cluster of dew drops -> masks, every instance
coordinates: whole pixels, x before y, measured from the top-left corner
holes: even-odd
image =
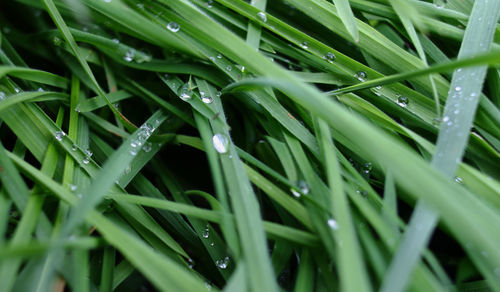
[[[229,266],[230,260],[231,259],[227,256],[226,256],[222,259],[216,260],[215,264],[216,264],[217,267],[221,269],[225,269]],[[207,225],[201,234],[204,239],[209,239],[210,237],[210,230],[208,225]],[[214,242],[212,242],[211,241],[210,246],[214,246]]]

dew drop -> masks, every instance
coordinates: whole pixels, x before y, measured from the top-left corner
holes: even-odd
[[[301,43],[300,46],[301,47],[304,49],[308,49],[309,45],[307,41],[305,41]]]
[[[82,161],[82,163],[86,165],[89,164],[90,160],[90,159],[91,158],[86,156]]]
[[[73,193],[77,188],[77,186],[72,184],[70,185],[70,189]]]
[[[62,141],[62,140],[66,134],[62,131],[58,131],[54,133],[56,134],[54,135],[57,141]]]
[[[152,149],[152,143],[150,142],[146,142],[142,149],[142,150],[147,153],[151,151]]]
[[[87,149],[84,151],[86,155],[87,156],[90,158],[93,154],[91,150],[89,149]]]
[[[209,9],[213,7],[213,0],[207,0],[206,6],[208,7],[206,8],[210,8]]]
[[[210,246],[214,246],[215,245],[213,241],[212,243],[211,241]]]
[[[120,42],[119,39],[115,38],[113,38],[112,41],[117,44],[121,43]]]
[[[208,225],[203,232],[202,235],[203,238],[209,238],[210,233],[209,230]]]
[[[446,123],[447,122],[450,120],[449,116],[444,116],[442,120],[442,121]]]
[[[229,261],[229,257],[225,257],[224,259],[218,260],[216,262],[216,266],[221,269],[226,269],[228,267]]]
[[[399,95],[399,94],[395,97],[397,97],[397,104],[402,107],[406,107],[408,105],[409,101],[407,97],[405,96]]]
[[[326,53],[323,57],[323,59],[324,59],[329,62],[332,63],[335,61],[336,57],[334,53],[330,52]]]
[[[459,184],[463,184],[463,179],[461,177],[457,176],[455,178],[455,182]]]
[[[170,22],[169,24],[168,22],[167,29],[169,29],[171,31],[175,33],[179,31],[180,27],[180,25],[175,22]]]
[[[362,82],[364,82],[366,80],[367,76],[366,72],[362,71],[359,71],[353,76],[357,79]]]
[[[187,101],[191,99],[192,95],[192,90],[190,89],[188,84],[186,82],[181,88],[179,93],[179,97],[184,101]]]
[[[39,92],[44,92],[44,89],[40,87],[36,90]]]
[[[193,269],[195,264],[194,260],[190,258],[188,260],[188,267],[191,269]]]
[[[123,59],[127,62],[131,62],[133,59],[135,55],[135,49],[130,48],[125,54],[124,58]]]
[[[455,88],[455,92],[456,91],[458,92],[462,90],[461,86],[456,86]]]
[[[363,165],[363,169],[362,170],[364,174],[369,174],[372,170],[373,166],[372,163],[368,162]]]
[[[221,59],[222,57],[223,56],[219,53],[217,56],[218,59]]]
[[[137,154],[137,150],[136,149],[132,149],[131,148],[130,153],[132,156],[136,156]]]
[[[334,230],[337,230],[338,228],[338,224],[336,220],[332,219],[328,219],[327,224],[328,222],[329,227]]]
[[[131,171],[131,166],[129,165],[128,164],[124,171],[125,174],[129,174]]]
[[[104,0],[104,2],[109,3],[112,1],[110,0]]]
[[[220,133],[216,134],[215,134],[212,139],[213,145],[215,149],[218,153],[224,154],[228,152],[229,148],[229,141],[228,137],[224,134]]]
[[[302,194],[307,195],[309,192],[309,187],[307,183],[305,181],[301,180],[298,183],[299,188]]]
[[[78,148],[79,147],[75,144],[73,144],[71,149],[72,151],[76,151]]]
[[[0,91],[0,100],[1,100],[5,99],[6,95],[3,91]]]
[[[267,17],[265,13],[263,12],[259,12],[258,11],[257,16],[261,21],[265,22],[267,21]]]
[[[296,189],[292,188],[289,190],[292,192],[293,196],[297,197],[295,198],[300,198],[301,196],[301,195]]]
[[[230,65],[229,64],[226,68],[227,71],[231,71],[232,70],[232,66]]]
[[[209,96],[202,96],[201,99],[205,104],[209,104],[213,102],[213,98]]]

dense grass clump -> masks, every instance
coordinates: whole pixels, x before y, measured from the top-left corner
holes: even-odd
[[[9,291],[335,291],[500,291],[500,70],[499,0],[332,0],[13,0],[0,2],[0,291]]]

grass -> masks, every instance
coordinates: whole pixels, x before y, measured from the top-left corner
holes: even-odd
[[[500,11],[498,1],[478,1],[322,0],[251,1],[231,0],[15,0],[0,3],[0,282],[4,291],[199,291],[206,290],[249,291],[468,291],[500,291],[500,213],[500,113],[498,100],[500,52],[496,28]]]

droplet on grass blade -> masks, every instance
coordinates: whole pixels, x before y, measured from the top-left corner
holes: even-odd
[[[56,131],[54,137],[55,135],[56,140],[61,141],[62,141],[62,140],[66,134],[62,131]]]
[[[328,219],[327,224],[328,222],[329,227],[334,230],[337,230],[338,229],[338,225],[337,221],[331,218],[332,219]]]
[[[261,21],[265,22],[267,21],[267,17],[265,13],[263,12],[259,12],[258,11],[257,16]]]
[[[330,63],[333,63],[335,61],[336,57],[334,53],[330,52],[326,53],[323,57],[323,59],[324,59]]]
[[[180,25],[175,22],[170,22],[169,24],[168,22],[167,29],[168,29],[173,32],[175,33],[179,31],[180,29]]]
[[[216,134],[215,134],[212,139],[213,145],[215,149],[218,153],[223,154],[227,153],[229,149],[229,141],[228,137],[224,134],[220,133]]]
[[[407,107],[408,103],[409,103],[409,99],[405,96],[403,96],[398,94],[397,96],[397,100],[396,101],[399,106],[403,107]]]

